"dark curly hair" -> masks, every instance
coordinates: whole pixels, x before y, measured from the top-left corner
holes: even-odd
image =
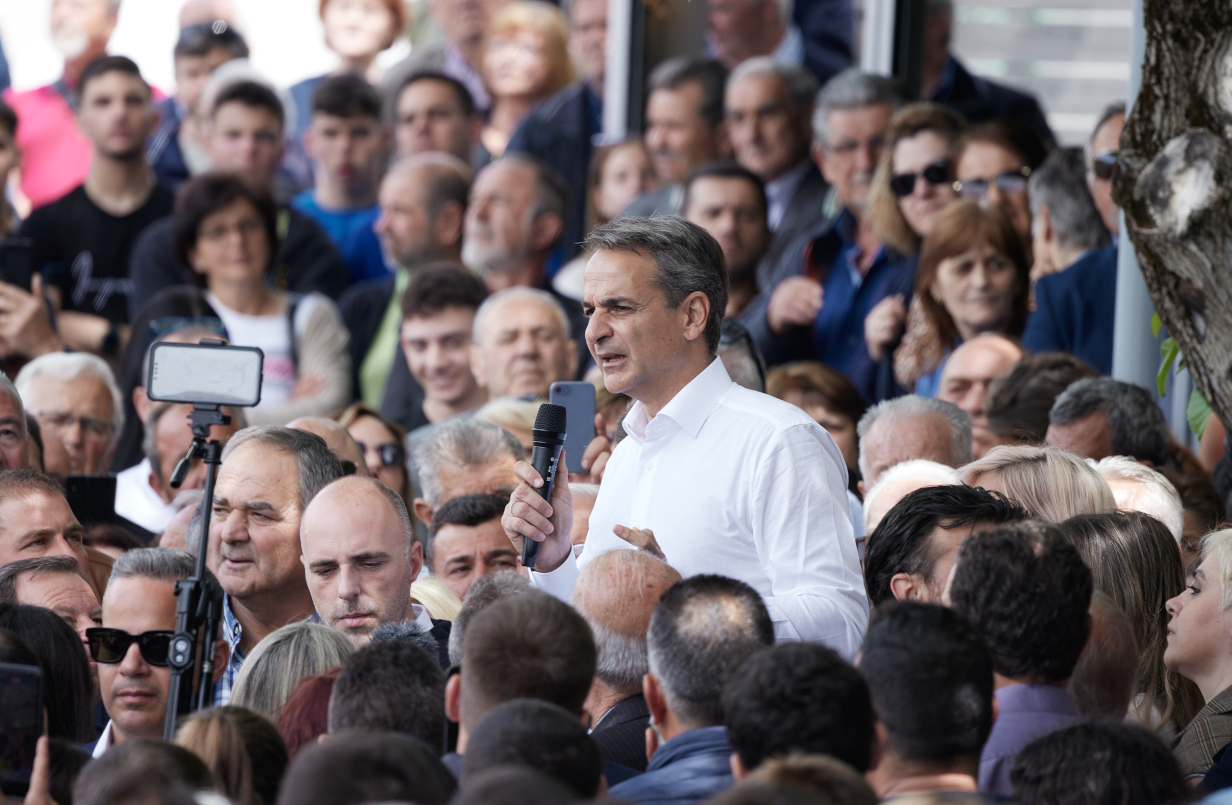
[[[1089,628],[1088,612],[1093,589],[1092,574],[1078,552],[1055,526],[1032,521],[1005,525],[975,534],[961,544],[950,592],[952,609],[969,619],[982,633],[990,646],[995,672],[1011,679],[1038,677],[1051,684],[1069,679],[1087,640]]]
[[[831,755],[864,774],[870,766],[876,719],[868,687],[858,671],[832,650],[816,643],[782,643],[764,650],[742,663],[724,687],[723,704],[729,740],[746,769],[753,770],[767,758],[785,756],[793,752]]]
[[[1172,805],[1192,801],[1176,757],[1157,737],[1141,727],[1123,722],[1104,722],[1078,725],[1052,733],[1026,746],[1015,759],[1010,772],[1015,799],[1029,805]]]

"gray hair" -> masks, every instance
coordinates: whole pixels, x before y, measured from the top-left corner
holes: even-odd
[[[12,381],[2,372],[0,372],[0,390],[8,394],[17,412],[17,417],[22,435],[23,439],[29,439],[29,432],[24,407],[21,396]]]
[[[503,290],[489,296],[482,302],[476,312],[473,320],[472,339],[475,344],[482,344],[481,336],[486,320],[496,308],[508,303],[520,300],[534,301],[548,306],[559,320],[563,339],[567,341],[573,339],[571,322],[562,304],[550,293],[540,289],[521,286],[515,286]]]
[[[23,574],[30,573],[32,578],[47,573],[72,574],[84,580],[82,569],[76,559],[66,556],[44,556],[13,561],[0,567],[0,604],[9,603],[18,604],[17,591],[17,581]]]
[[[591,627],[597,651],[596,677],[614,691],[633,693],[640,691],[643,677],[650,670],[644,618],[657,601],[646,601],[647,595],[655,595],[655,574],[665,582],[664,588],[680,579],[679,574],[662,561],[642,551],[614,550],[603,553],[583,568],[586,580],[574,586],[569,602],[583,617]]]
[[[157,430],[159,422],[169,409],[178,404],[167,402],[158,402],[151,407],[143,427],[142,451],[145,458],[150,462],[152,471],[163,481],[167,481],[162,474],[162,457],[158,449],[157,436]],[[227,413],[232,417],[232,422],[240,429],[247,427],[247,421],[242,409],[237,409],[226,408]],[[184,427],[190,427],[186,419]]]
[[[243,445],[252,442],[290,454],[295,458],[299,477],[299,502],[301,512],[319,491],[331,482],[343,476],[341,461],[321,437],[306,431],[271,425],[258,425],[242,429],[231,438],[223,449],[222,460],[224,465],[230,456]]]
[[[447,466],[463,469],[488,465],[507,455],[518,461],[525,459],[524,449],[513,435],[496,425],[478,420],[453,418],[434,426],[419,446],[412,459],[424,499],[435,510],[443,501],[444,490],[440,478],[442,470]]]
[[[1103,246],[1109,241],[1109,235],[1087,187],[1085,178],[1086,170],[1082,149],[1077,147],[1056,148],[1029,177],[1029,198],[1032,217],[1038,226],[1040,206],[1048,206],[1052,227],[1061,246],[1066,249],[1081,250]]]
[[[528,154],[519,152],[511,152],[488,164],[485,169],[500,165],[521,165],[531,168],[536,174],[534,198],[533,217],[548,214],[553,214],[564,217],[568,208],[569,196],[567,187],[557,171],[542,161]]]
[[[324,673],[341,665],[355,650],[354,644],[342,633],[318,623],[298,622],[281,627],[259,642],[246,659],[235,681],[230,703],[258,713],[275,720],[300,681],[307,677]]]
[[[875,106],[886,105],[895,110],[902,104],[902,96],[897,86],[890,78],[865,72],[852,66],[828,81],[818,94],[815,102],[812,123],[814,142],[824,148],[830,147],[828,117],[831,112],[838,110],[852,110]]]
[[[124,423],[123,399],[112,371],[104,360],[92,354],[79,352],[75,353],[55,352],[38,357],[26,364],[18,374],[13,384],[23,400],[29,400],[35,378],[43,375],[62,381],[70,381],[83,374],[90,375],[103,382],[109,393],[111,400],[110,422],[113,428],[112,444],[118,439]]]
[[[195,574],[196,562],[193,556],[184,551],[171,548],[141,548],[127,551],[115,560],[109,580],[134,577],[140,577],[163,581],[175,581],[188,579]]]
[[[1149,461],[1156,466],[1164,466],[1169,460],[1170,432],[1166,418],[1149,390],[1142,387],[1104,377],[1093,377],[1076,381],[1065,389],[1056,399],[1049,413],[1050,425],[1070,425],[1097,412],[1104,413],[1111,431],[1112,453],[1119,455],[1130,456],[1140,461]]]
[[[726,83],[729,89],[739,81],[752,76],[775,76],[781,81],[797,114],[806,114],[811,113],[819,88],[817,80],[812,73],[800,66],[782,62],[770,56],[748,58],[732,70]]]
[[[1165,476],[1132,458],[1125,456],[1110,456],[1096,462],[1087,460],[1106,481],[1128,481],[1136,484],[1142,488],[1135,502],[1133,510],[1152,516],[1164,524],[1179,545],[1183,536],[1184,507],[1180,496],[1175,487]],[[1118,509],[1125,509],[1118,502]]]
[[[596,228],[587,236],[585,247],[590,254],[602,250],[633,253],[649,256],[654,260],[657,269],[651,284],[663,292],[668,309],[677,309],[691,293],[701,291],[709,299],[710,309],[705,329],[705,339],[711,356],[716,355],[728,298],[728,278],[722,251],[715,239],[701,227],[676,216],[647,218],[617,218]]]
[[[880,402],[868,409],[857,425],[857,438],[862,443],[876,421],[884,417],[892,424],[928,415],[939,415],[945,419],[950,429],[950,464],[954,467],[959,467],[972,461],[972,429],[970,417],[953,403],[912,395],[908,395]],[[865,478],[869,477],[865,463],[865,452],[861,449],[859,459],[860,471]]]
[[[543,594],[536,590],[525,577],[512,570],[508,570],[480,577],[469,588],[461,609],[452,623],[448,644],[448,654],[451,665],[459,668],[463,660],[465,632],[470,620],[492,604],[505,599],[528,594]]]

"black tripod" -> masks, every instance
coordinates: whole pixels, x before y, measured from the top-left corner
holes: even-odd
[[[212,705],[214,663],[213,641],[222,618],[223,592],[215,579],[206,577],[206,554],[217,469],[221,462],[222,444],[209,438],[211,425],[230,425],[231,417],[222,414],[220,406],[195,405],[189,417],[194,439],[189,451],[177,466],[170,483],[173,488],[179,488],[188,472],[193,459],[203,458],[206,466],[206,478],[195,572],[191,579],[176,581],[177,611],[176,633],[171,640],[168,662],[171,671],[164,728],[164,740],[173,741],[178,716]],[[197,682],[195,694],[192,685],[195,670]]]

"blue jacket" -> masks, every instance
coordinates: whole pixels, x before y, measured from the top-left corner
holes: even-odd
[[[1117,246],[1110,245],[1087,253],[1064,271],[1042,277],[1035,285],[1036,309],[1029,318],[1022,339],[1023,347],[1030,352],[1063,351],[1083,360],[1105,375],[1111,374],[1117,273]]]
[[[610,793],[613,798],[630,800],[641,805],[693,805],[733,785],[729,759],[733,750],[728,740],[726,726],[716,726],[693,730],[679,735],[662,745],[653,755],[645,773],[611,788]]]

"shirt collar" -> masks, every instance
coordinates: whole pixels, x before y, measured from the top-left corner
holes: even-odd
[[[113,740],[113,722],[109,720],[106,726],[97,741],[92,751],[92,757],[96,759],[100,757],[111,747]]]
[[[806,158],[775,179],[765,183],[765,191],[768,199],[769,205],[780,209],[780,220],[788,203],[805,176],[811,164],[811,160]]]
[[[235,616],[231,607],[229,595],[224,595],[223,614],[223,637],[228,643],[232,658],[239,656],[238,647],[242,639],[242,625]]]
[[[720,359],[715,357],[709,365],[683,388],[665,405],[656,418],[665,417],[673,422],[691,437],[696,438],[709,415],[729,388],[734,384]],[[649,424],[644,405],[639,401],[634,404],[625,420],[625,431],[640,441],[645,441]]]

